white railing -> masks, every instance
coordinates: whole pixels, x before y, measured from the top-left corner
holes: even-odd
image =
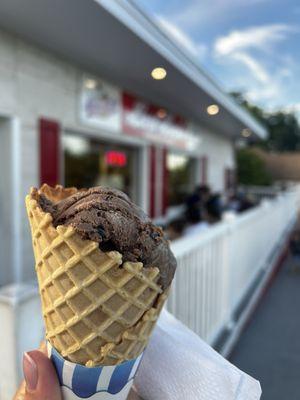
[[[294,190],[298,187],[292,182],[284,182],[284,184],[282,184],[278,183],[271,186],[248,186],[240,185],[238,189],[246,194],[251,196],[255,198],[257,200],[267,199],[271,199],[283,193],[284,191],[283,187],[284,187],[286,191]]]
[[[44,336],[44,331],[40,307],[40,301],[36,284],[15,284],[0,288],[0,391],[0,400],[11,400],[17,387],[21,380],[22,376],[22,356],[24,352],[38,347]]]
[[[241,191],[248,195],[250,195],[256,199],[257,200],[261,200],[267,198],[271,199],[277,196],[281,191],[280,187],[276,186],[240,186],[239,189]]]
[[[167,306],[170,311],[179,319],[212,345],[223,329],[234,326],[234,313],[240,305],[246,294],[260,275],[263,280],[264,272],[268,272],[274,263],[271,258],[281,251],[283,243],[296,220],[299,206],[300,191],[298,187],[279,195],[274,200],[264,200],[260,206],[230,220],[217,225],[195,237],[182,238],[171,244],[178,261],[178,268]]]

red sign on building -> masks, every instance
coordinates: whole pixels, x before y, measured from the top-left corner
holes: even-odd
[[[111,166],[121,167],[125,167],[127,164],[127,157],[125,153],[120,151],[118,151],[110,150],[105,153],[105,161],[106,165]]]
[[[174,115],[161,108],[146,103],[138,99],[131,95],[124,93],[123,96],[122,124],[124,133],[133,136],[137,136],[146,139],[151,143],[155,143],[174,148],[188,150],[194,150],[199,143],[199,138],[188,129],[186,121],[182,118]]]

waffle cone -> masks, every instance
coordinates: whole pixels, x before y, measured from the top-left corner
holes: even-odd
[[[137,357],[144,349],[169,291],[163,291],[157,283],[159,276],[159,268],[143,268],[143,264],[138,262],[123,262],[121,254],[116,251],[104,252],[100,250],[98,243],[88,240],[83,240],[71,226],[53,226],[51,214],[43,212],[37,201],[39,193],[33,189],[26,199],[26,206],[31,227],[36,271],[38,279],[47,339],[65,359],[88,366],[103,365],[114,365]],[[44,185],[40,190],[51,200],[56,201],[75,193],[77,189],[69,189],[68,192],[60,186],[53,188]]]

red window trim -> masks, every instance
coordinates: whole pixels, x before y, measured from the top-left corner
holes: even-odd
[[[155,146],[151,146],[150,149],[150,217],[153,218],[156,216],[155,213],[155,204],[156,180],[156,150]]]
[[[163,169],[163,181],[162,200],[162,211],[163,215],[165,215],[169,204],[169,175],[167,165],[167,155],[168,153],[166,148],[164,148],[163,151],[163,161],[162,165]]]

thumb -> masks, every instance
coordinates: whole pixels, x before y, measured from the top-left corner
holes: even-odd
[[[53,365],[46,355],[37,350],[34,350],[23,354],[23,368],[26,387],[24,400],[62,400],[59,382]]]

